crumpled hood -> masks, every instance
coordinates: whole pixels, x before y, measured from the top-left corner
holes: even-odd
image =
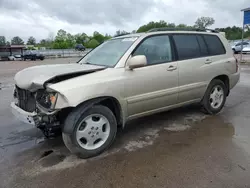
[[[25,69],[17,73],[14,78],[17,86],[23,89],[26,89],[31,91],[35,91],[38,89],[44,88],[44,84],[51,81],[54,83],[61,81],[78,76],[94,72],[105,69],[105,67],[101,66],[85,64],[80,64],[74,63],[76,64],[62,64],[46,65],[36,66],[28,68]]]

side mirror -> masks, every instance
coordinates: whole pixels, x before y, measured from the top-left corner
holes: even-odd
[[[127,64],[128,62],[128,66],[130,70],[132,70],[136,68],[143,67],[147,65],[147,61],[146,56],[142,55],[139,55],[132,57],[128,60]]]

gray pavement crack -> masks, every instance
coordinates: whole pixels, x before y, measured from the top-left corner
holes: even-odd
[[[9,147],[15,145],[21,144],[32,140],[28,139],[30,140],[26,139],[28,140],[25,140],[13,143],[2,145],[0,145],[1,150],[2,149],[6,149],[4,148]]]

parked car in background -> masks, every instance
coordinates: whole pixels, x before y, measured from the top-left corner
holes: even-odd
[[[11,61],[19,61],[23,60],[22,55],[10,55],[12,56],[8,56],[8,60]]]
[[[96,156],[110,147],[116,136],[118,128],[124,128],[125,123],[133,119],[195,103],[200,103],[205,113],[216,114],[221,111],[231,90],[239,81],[240,73],[238,62],[234,56],[231,47],[225,37],[216,31],[209,32],[198,30],[178,31],[161,28],[152,30],[146,33],[140,33],[121,36],[106,41],[94,49],[75,64],[66,64],[35,66],[22,70],[15,75],[16,88],[14,94],[15,102],[11,104],[14,114],[23,121],[33,125],[42,130],[46,136],[56,130],[61,130],[65,144],[71,152],[82,158],[87,158]]]
[[[84,51],[86,49],[82,44],[78,44],[75,46],[75,50],[80,51]]]
[[[239,42],[232,46],[232,50],[233,50],[235,54],[240,53],[242,49],[242,43],[243,45],[243,49],[247,47],[250,47],[250,42],[249,41],[245,41],[243,42]]]
[[[250,53],[250,45],[248,46],[244,48],[243,47],[242,53],[245,54]]]
[[[25,51],[23,57],[23,59],[24,61],[29,60],[34,60],[32,61],[40,60],[44,60],[45,58],[45,56],[41,54],[34,51]]]

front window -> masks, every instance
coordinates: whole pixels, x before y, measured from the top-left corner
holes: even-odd
[[[154,64],[170,62],[173,61],[172,53],[171,48],[170,40],[168,35],[163,35],[159,36],[154,36],[150,37],[143,41],[133,54],[133,56],[140,55],[145,55],[147,59],[147,64],[150,65]]]
[[[82,64],[89,64],[98,65],[102,66],[113,67],[117,64],[120,59],[125,53],[132,45],[138,38],[139,37],[125,37],[127,38],[112,39],[110,40],[105,42],[93,50],[89,53],[83,58],[81,59],[79,63]]]

